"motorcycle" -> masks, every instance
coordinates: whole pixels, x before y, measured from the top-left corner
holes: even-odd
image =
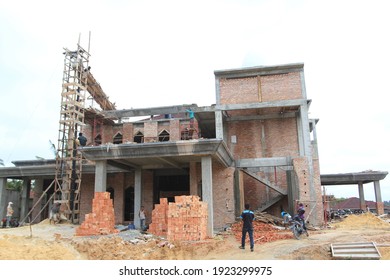
[[[306,236],[310,236],[309,235],[307,231],[303,226],[303,222],[298,216],[294,216],[294,218],[290,220],[290,228],[292,231],[295,238],[299,240],[301,235],[304,234],[306,234]]]

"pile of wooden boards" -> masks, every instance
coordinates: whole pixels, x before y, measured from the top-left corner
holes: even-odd
[[[268,223],[279,226],[284,226],[283,221],[283,220],[280,216],[280,218],[267,213],[266,212],[254,211],[255,219],[256,220],[264,223]]]

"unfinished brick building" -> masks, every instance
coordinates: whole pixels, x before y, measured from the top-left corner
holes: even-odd
[[[140,109],[118,110],[113,109],[93,110],[86,109],[82,132],[88,139],[87,146],[77,149],[83,158],[79,206],[80,222],[84,221],[86,215],[92,211],[92,201],[95,192],[110,192],[117,224],[132,221],[139,227],[138,212],[142,204],[150,214],[162,198],[172,203],[175,196],[188,195],[199,196],[207,205],[207,235],[212,236],[214,230],[223,228],[233,223],[242,211],[245,203],[249,203],[252,209],[258,209],[278,216],[282,208],[294,213],[298,202],[304,202],[309,223],[322,226],[323,220],[320,174],[315,131],[317,120],[309,119],[308,112],[311,102],[306,95],[303,63],[274,66],[215,71],[216,93],[216,105],[199,107],[195,104]],[[27,214],[30,182],[34,179],[34,200],[46,191],[48,200],[52,191],[49,187],[55,175],[55,160],[14,161],[15,167],[3,169],[0,183],[4,189],[6,177],[26,180],[20,210],[20,217]],[[41,211],[42,207],[37,207],[38,221],[47,217],[47,210]],[[145,117],[135,122],[132,117]],[[149,214],[147,223],[151,222]]]

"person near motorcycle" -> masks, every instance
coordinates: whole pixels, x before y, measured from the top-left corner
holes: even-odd
[[[253,253],[254,249],[254,245],[253,230],[253,220],[255,219],[253,211],[250,210],[250,208],[249,204],[245,204],[245,209],[242,213],[240,217],[241,218],[243,222],[242,231],[242,237],[240,249],[245,249],[245,245],[246,233],[248,233],[250,241],[250,249]]]
[[[302,226],[304,230],[307,230],[305,223],[305,216],[304,218],[305,209],[303,203],[299,203],[298,205],[297,216],[302,222]]]

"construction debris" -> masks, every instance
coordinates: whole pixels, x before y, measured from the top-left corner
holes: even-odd
[[[265,212],[255,211],[254,210],[255,219],[258,221],[265,223],[269,223],[274,225],[283,226],[284,226],[283,219],[272,215]]]
[[[293,237],[292,232],[284,230],[274,226],[267,222],[267,223],[260,221],[256,220],[253,222],[254,232],[254,240],[255,244],[259,244],[278,240],[287,239],[292,239]],[[238,222],[232,225],[232,233],[234,234],[235,238],[238,242],[241,242],[242,232],[242,222]]]

